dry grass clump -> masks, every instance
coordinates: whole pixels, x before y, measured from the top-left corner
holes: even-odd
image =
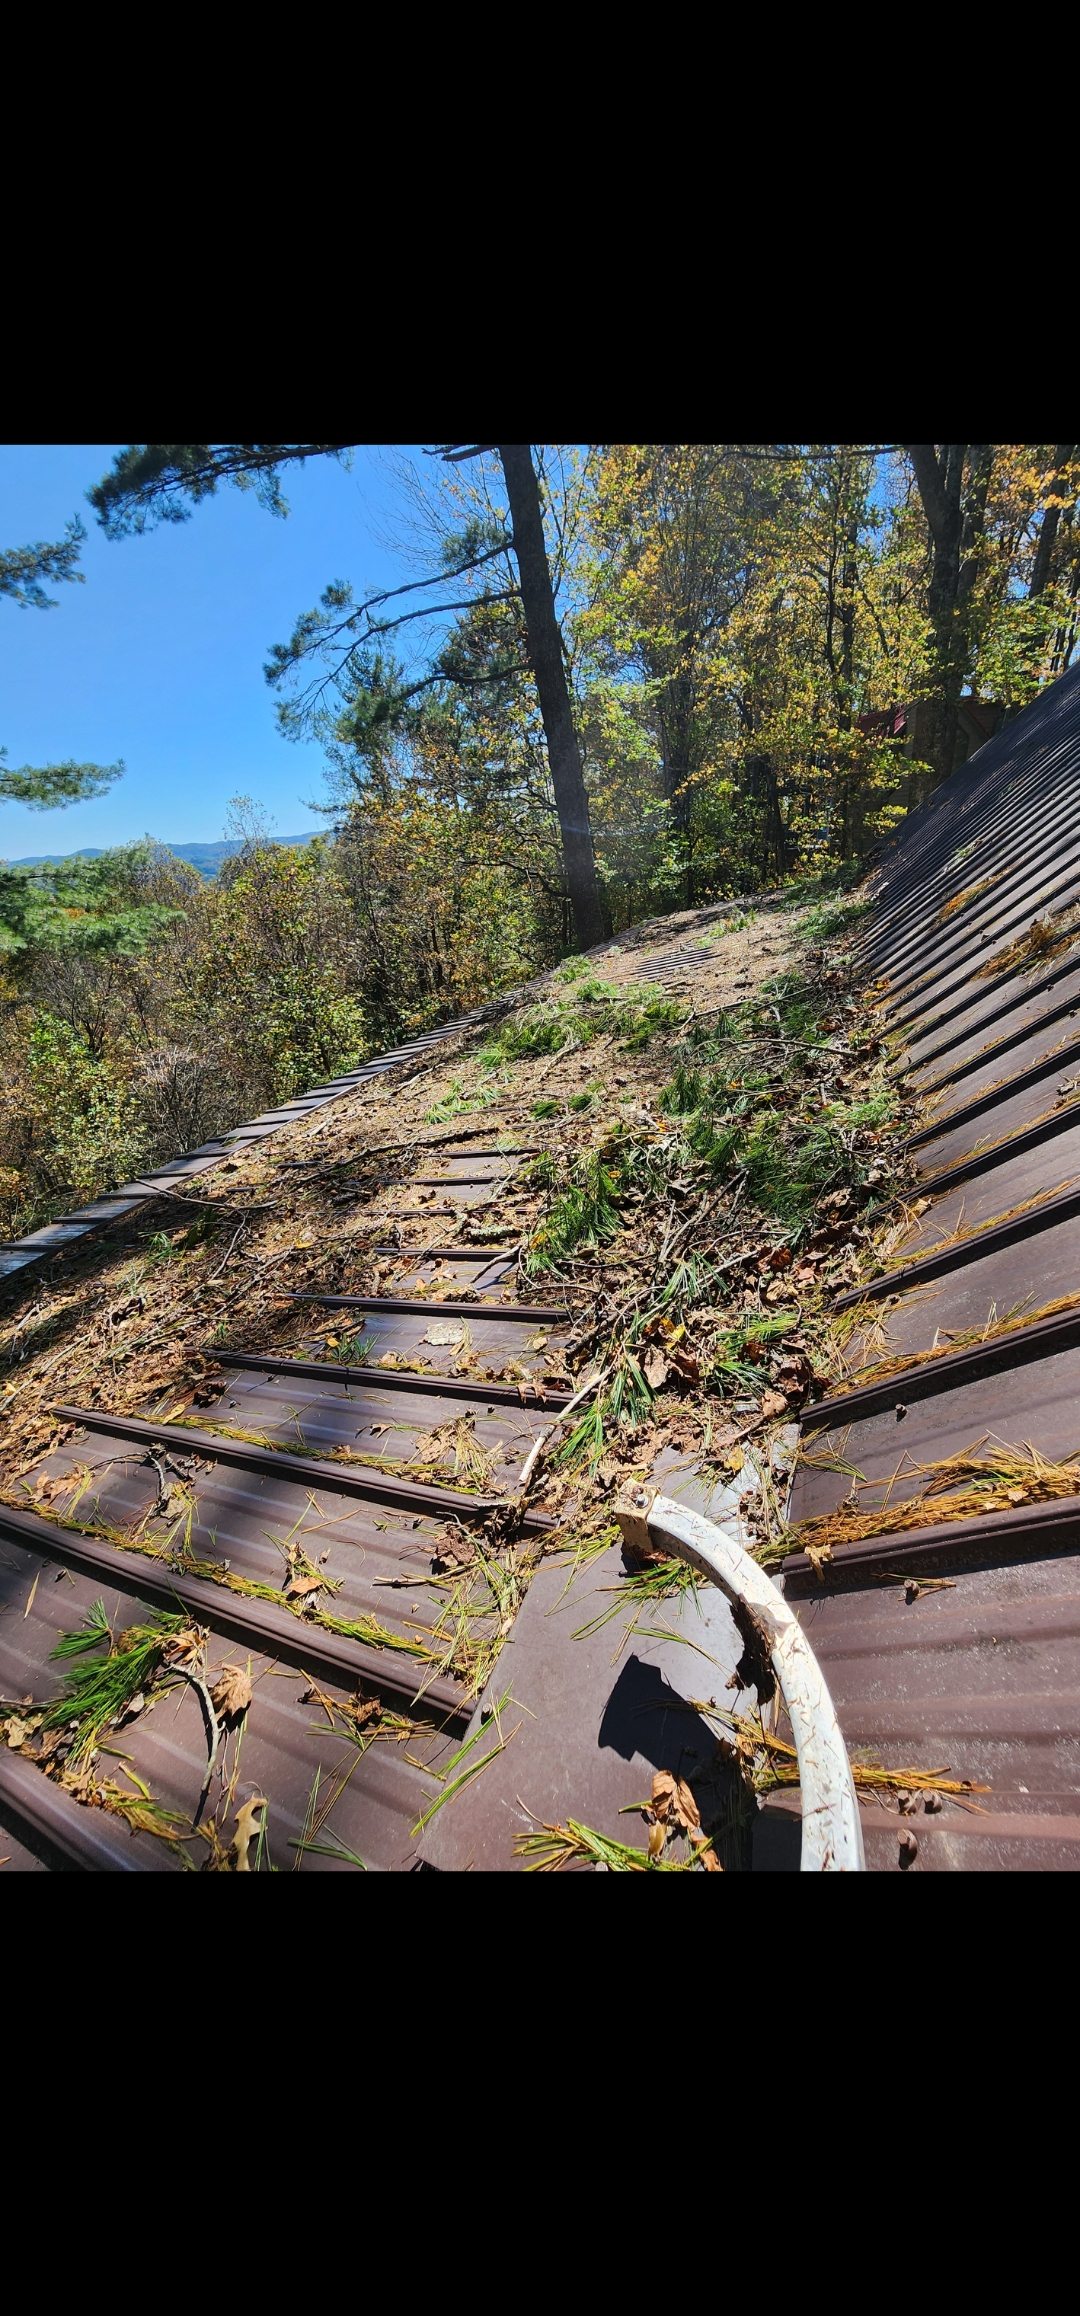
[[[1028,928],[973,970],[973,978],[990,978],[1009,972],[1029,973],[1066,949],[1080,936],[1080,902],[1064,904],[1044,917],[1036,918]]]
[[[920,1491],[893,1505],[870,1506],[856,1497],[826,1514],[800,1522],[788,1530],[788,1552],[804,1552],[817,1569],[841,1547],[896,1533],[904,1533],[1080,1493],[1080,1451],[1061,1462],[1048,1461],[1030,1443],[1018,1448],[994,1440],[987,1450],[986,1438],[962,1454],[933,1463],[917,1464],[905,1458],[887,1485],[886,1496],[898,1482],[916,1476],[927,1483]]]

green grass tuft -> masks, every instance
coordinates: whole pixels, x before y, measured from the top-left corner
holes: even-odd
[[[50,1656],[72,1665],[63,1696],[45,1714],[43,1726],[52,1727],[76,1720],[78,1724],[72,1747],[73,1759],[93,1750],[105,1726],[116,1719],[140,1692],[160,1663],[166,1642],[191,1620],[179,1613],[156,1616],[144,1625],[128,1628],[115,1643],[102,1601],[95,1602],[80,1629],[62,1636]]]

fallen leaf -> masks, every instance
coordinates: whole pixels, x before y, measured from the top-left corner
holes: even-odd
[[[189,1662],[200,1655],[207,1636],[203,1628],[193,1625],[172,1636],[166,1643],[163,1653],[166,1664]]]
[[[740,1447],[733,1447],[723,1460],[726,1467],[736,1474],[743,1468],[745,1461],[744,1450]]]
[[[78,1471],[45,1477],[35,1487],[35,1496],[38,1501],[47,1503],[72,1492],[84,1467],[79,1467]]]
[[[662,1770],[655,1773],[653,1781],[651,1805],[654,1816],[662,1823],[674,1822],[690,1833],[700,1830],[700,1812],[690,1789],[685,1780],[676,1778],[670,1771]]]
[[[257,1837],[261,1829],[257,1814],[267,1808],[266,1797],[254,1796],[236,1812],[237,1830],[232,1847],[236,1862],[235,1871],[251,1871],[248,1861],[248,1850],[252,1839]]]
[[[221,1668],[210,1693],[216,1711],[223,1720],[238,1720],[248,1709],[252,1700],[252,1686],[249,1673],[237,1665],[225,1664]]]
[[[677,1814],[680,1822],[688,1832],[700,1829],[701,1820],[698,1806],[687,1783],[681,1777],[677,1782]]]
[[[322,1588],[325,1579],[317,1575],[291,1579],[284,1588],[283,1597],[287,1599],[294,1598],[300,1599],[308,1596]]]

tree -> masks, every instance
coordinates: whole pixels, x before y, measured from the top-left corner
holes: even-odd
[[[331,582],[316,609],[301,616],[287,645],[274,646],[265,673],[277,685],[316,663],[325,669],[282,709],[282,726],[290,734],[307,730],[330,694],[353,688],[354,712],[359,712],[356,685],[366,651],[411,622],[507,602],[516,594],[522,607],[528,663],[536,680],[561,834],[566,880],[580,946],[602,939],[605,929],[597,882],[587,799],[551,586],[538,485],[528,446],[504,446],[501,455],[513,528],[475,522],[451,543],[439,572],[356,602],[347,582]],[[88,495],[108,536],[120,537],[162,521],[180,522],[224,481],[255,489],[264,505],[279,516],[288,510],[281,489],[281,469],[317,455],[344,457],[355,444],[284,444],[280,445],[133,445],[116,459],[112,472]],[[399,722],[422,693],[445,682],[445,670],[438,665],[423,675],[368,697],[368,729]],[[386,614],[390,602],[461,578],[470,584],[468,593]],[[479,457],[493,445],[441,446],[436,454],[453,462]],[[476,574],[501,560],[505,567],[502,585],[477,590],[471,584]],[[507,561],[511,550],[518,565],[516,583]]]
[[[545,544],[542,513],[536,475],[529,445],[500,445],[499,452],[507,487],[529,654],[536,682],[561,832],[568,885],[580,947],[588,948],[603,940],[606,931],[598,888],[588,800],[566,675]]]
[[[849,856],[879,833],[905,780],[893,749],[868,728],[869,717],[909,697],[920,672],[925,620],[912,603],[912,525],[903,494],[897,504],[871,446],[607,445],[596,469],[585,603],[577,624],[589,660],[584,730],[607,770],[592,786],[603,800],[617,763],[641,757],[641,784],[649,804],[637,824],[661,828],[646,907],[662,907],[758,885],[827,850]],[[602,855],[606,844],[602,806],[598,818]]]
[[[76,568],[86,530],[77,518],[68,524],[64,541],[0,551],[0,594],[24,609],[54,609],[57,600],[45,592],[45,583],[84,582],[84,575]],[[23,803],[36,812],[63,807],[101,794],[125,770],[121,761],[108,768],[71,759],[43,766],[6,767],[6,749],[0,747],[0,798]],[[41,877],[0,862],[0,951],[25,947],[30,924],[36,924],[38,939],[56,929],[57,909],[50,910],[48,902],[56,899],[56,879],[49,894],[43,893]]]
[[[64,540],[54,544],[41,543],[0,552],[0,597],[7,597],[23,609],[45,610],[56,607],[57,599],[45,593],[45,583],[85,583],[85,575],[76,567],[86,533],[83,523],[76,517],[67,526]],[[0,796],[26,804],[33,810],[48,810],[98,795],[124,772],[122,761],[108,768],[70,760],[41,767],[1,768],[7,751],[0,747]]]
[[[939,781],[953,770],[961,693],[971,656],[973,638],[968,613],[977,577],[994,449],[992,445],[908,445],[931,540],[931,565],[927,604],[933,639],[930,700],[924,751]]]

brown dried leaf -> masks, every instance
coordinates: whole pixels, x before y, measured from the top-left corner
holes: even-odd
[[[676,1824],[692,1835],[696,1832],[700,1838],[700,1812],[687,1782],[663,1769],[654,1774],[651,1802],[652,1813],[661,1825]]]
[[[651,1802],[652,1811],[659,1820],[665,1821],[673,1816],[676,1791],[676,1781],[671,1771],[661,1770],[654,1773]]]
[[[251,1841],[258,1836],[261,1829],[259,1813],[268,1807],[265,1797],[253,1796],[236,1813],[237,1829],[233,1844],[236,1871],[251,1871],[248,1861],[248,1851]]]
[[[206,1639],[206,1632],[197,1626],[193,1625],[182,1629],[166,1641],[163,1651],[164,1663],[187,1663],[200,1655]]]
[[[293,1598],[302,1599],[316,1592],[323,1587],[324,1580],[320,1575],[292,1578],[284,1588],[283,1596],[287,1599]]]
[[[686,1781],[680,1778],[677,1782],[677,1814],[679,1821],[688,1832],[700,1831],[701,1822],[699,1808]]]
[[[61,1474],[43,1477],[35,1486],[34,1492],[37,1502],[49,1503],[72,1492],[78,1483],[86,1475],[86,1466],[80,1466],[75,1469]]]
[[[381,1699],[377,1696],[365,1696],[359,1688],[356,1698],[348,1702],[344,1708],[357,1728],[361,1729],[381,1717],[383,1709]]]
[[[235,1721],[247,1712],[252,1700],[252,1685],[249,1672],[234,1664],[224,1664],[210,1692],[215,1710],[224,1721]]]

